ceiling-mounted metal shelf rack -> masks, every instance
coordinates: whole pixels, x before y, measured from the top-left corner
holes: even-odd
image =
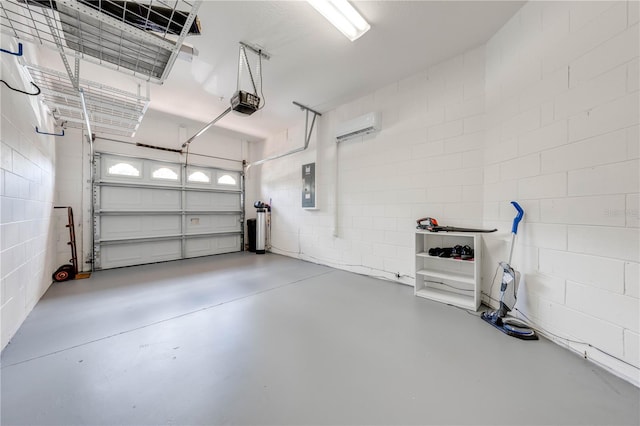
[[[79,89],[83,90],[88,115],[91,122],[91,128],[93,132],[130,137],[134,136],[149,104],[149,87],[147,83],[144,88],[138,85],[138,93],[133,93],[79,78]],[[58,122],[66,122],[65,127],[82,129],[84,122],[82,103],[77,90],[66,74],[58,71],[33,65],[25,65],[35,83],[40,87],[44,102],[51,110]]]
[[[20,41],[28,41],[55,49],[59,52],[67,74],[52,69],[25,64],[34,82],[41,88],[43,99],[58,121],[65,123],[65,127],[82,129],[85,124],[93,132],[132,137],[136,132],[149,104],[149,82],[160,83],[164,82],[180,52],[184,39],[189,35],[200,34],[200,27],[196,14],[203,0],[149,0],[140,2],[123,0],[1,0],[0,4],[0,30]],[[143,95],[139,84],[137,93],[132,93],[80,78],[80,60],[84,60],[146,80],[146,89]],[[74,62],[75,68],[70,63],[70,57]]]
[[[32,41],[59,50],[62,56],[67,54],[145,79],[157,83],[162,83],[167,77],[179,53],[186,36],[201,33],[196,14],[202,1],[168,0],[150,0],[143,2],[108,0],[1,0],[0,5],[0,22],[2,32],[22,40]],[[73,81],[73,72],[63,57],[68,72]],[[76,60],[76,79],[78,68]]]

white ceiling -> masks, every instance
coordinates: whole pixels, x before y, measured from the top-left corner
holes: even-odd
[[[370,31],[354,42],[348,40],[305,1],[204,1],[198,13],[203,34],[187,37],[185,43],[196,48],[199,53],[191,62],[179,59],[163,85],[151,84],[150,108],[204,123],[211,121],[229,106],[230,98],[236,90],[239,41],[259,46],[272,57],[269,61],[263,61],[263,92],[266,103],[265,108],[250,116],[233,113],[220,120],[216,125],[248,135],[249,139],[261,139],[287,128],[304,117],[303,112],[291,102],[295,101],[322,112],[403,78],[484,43],[523,5],[524,1],[350,1],[371,25]],[[249,54],[249,59],[255,71],[256,54]],[[81,77],[93,80],[92,76],[81,71]]]

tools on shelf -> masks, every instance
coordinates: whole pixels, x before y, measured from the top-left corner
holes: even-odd
[[[498,229],[490,229],[467,228],[448,226],[440,226],[435,218],[426,217],[417,220],[417,229],[422,229],[427,230],[431,232],[462,232],[483,233],[487,233],[496,232]]]

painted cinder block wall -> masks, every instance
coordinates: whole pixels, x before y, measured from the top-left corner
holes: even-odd
[[[361,273],[395,279],[408,284],[413,282],[413,238],[416,219],[423,216],[446,217],[449,224],[479,226],[482,221],[482,158],[484,102],[483,83],[485,66],[483,48],[478,48],[323,114],[318,123],[307,151],[257,166],[247,176],[247,181],[255,191],[254,198],[273,199],[272,251]],[[333,137],[336,124],[371,111],[381,111],[383,132],[336,144]],[[304,125],[266,141],[266,148],[254,143],[250,152],[253,161],[303,145]],[[301,165],[316,161],[318,210],[301,210]]]
[[[1,327],[0,347],[4,348],[24,320],[51,283],[51,275],[55,269],[55,247],[53,209],[55,170],[55,137],[35,133],[36,125],[42,131],[54,131],[52,118],[37,98],[12,91],[3,84],[0,90],[1,102],[0,142],[0,291],[1,295],[0,316]],[[28,91],[35,90],[23,68],[18,65],[17,57],[3,54],[0,66],[2,79],[13,87]],[[3,48],[17,52],[17,43],[7,41]],[[33,63],[35,59],[32,50],[25,46],[24,53]]]
[[[509,201],[518,199],[526,210],[512,264],[523,273],[516,314],[527,316],[550,337],[639,385],[639,325],[638,144],[638,1],[620,2],[529,2],[484,45],[327,112],[321,118],[308,151],[258,166],[247,175],[248,197],[273,200],[272,251],[352,271],[414,284],[413,233],[417,217],[434,216],[447,225],[497,227],[499,232],[485,236],[482,287],[484,302],[494,306],[500,287],[492,282],[498,261],[509,258],[511,221],[516,213]],[[371,111],[382,112],[382,132],[335,145],[335,124]],[[304,144],[300,128],[251,146],[250,161]],[[318,210],[301,209],[301,164],[317,162]]]
[[[638,30],[639,2],[529,2],[486,44],[486,132],[484,164],[484,226],[498,226],[513,217],[514,211],[507,201],[519,199],[527,214],[518,242],[514,264],[524,275],[518,309],[537,325],[561,338],[549,336],[639,384],[639,274],[640,249],[638,192],[640,181],[638,124],[639,120],[638,63],[640,34]],[[496,262],[507,255],[507,240],[490,234],[484,241],[493,256],[486,258],[483,266],[486,292]],[[498,285],[494,285],[491,297],[498,297]]]

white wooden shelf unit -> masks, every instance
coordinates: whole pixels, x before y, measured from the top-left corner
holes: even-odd
[[[481,302],[480,295],[481,235],[476,233],[432,232],[424,230],[417,230],[415,236],[415,295],[421,297],[477,311]],[[457,245],[470,246],[474,251],[474,260],[464,260],[449,258],[443,258],[429,255],[429,249],[437,248],[453,247]]]

